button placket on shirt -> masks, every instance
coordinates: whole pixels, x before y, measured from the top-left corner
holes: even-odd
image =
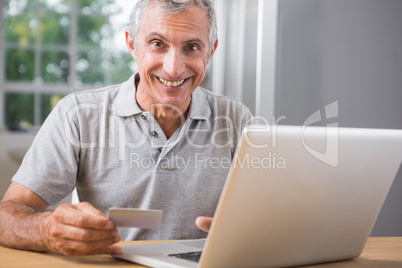
[[[154,159],[153,160],[156,164],[158,161],[164,145],[166,143],[166,139],[164,135],[159,135],[159,131],[161,132],[162,130],[151,130],[151,120],[149,119],[150,113],[148,116],[148,112],[145,112],[140,115],[141,120],[144,125],[146,125],[146,129],[148,130],[149,140],[150,138],[151,148],[156,151],[153,152],[156,152],[152,154]],[[159,125],[156,125],[157,128],[160,128]]]
[[[163,150],[163,146],[164,146],[162,142],[163,138],[159,137],[160,136],[158,132],[154,130],[150,132],[151,138],[151,143],[153,143],[153,148],[157,147],[156,148],[156,149],[159,154],[158,158],[159,157]],[[157,141],[157,142],[154,141],[158,140]]]
[[[154,160],[156,164],[156,169],[163,170],[172,170],[176,169],[175,156],[171,154],[172,150],[171,150],[179,140],[184,133],[182,132],[188,127],[189,121],[184,124],[179,131],[181,133],[175,133],[168,141],[162,130],[157,122],[151,124],[151,120],[143,113],[140,117],[144,120],[148,127],[150,141],[151,143],[151,147],[157,151],[154,155]],[[166,145],[169,147],[167,150],[163,150]]]
[[[148,130],[151,146],[152,149],[156,151],[153,154],[155,163],[159,163],[163,155],[161,154],[163,150],[164,145],[168,142],[162,130],[159,125],[156,121],[152,122],[151,123],[152,120],[146,114],[142,114],[141,116],[142,120],[146,123]]]
[[[190,123],[189,119],[187,122],[178,129],[166,143],[165,147],[167,147],[167,148],[164,152],[163,157],[165,158],[160,157],[160,161],[168,161],[169,163],[168,167],[164,168],[163,169],[163,165],[161,165],[163,170],[173,170],[177,169],[180,164],[177,162],[181,161],[180,156],[176,154],[175,153],[174,147],[179,143],[185,138],[185,132],[188,127]]]

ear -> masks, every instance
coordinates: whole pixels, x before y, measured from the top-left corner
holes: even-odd
[[[134,44],[134,40],[132,39],[131,34],[130,34],[128,29],[125,30],[125,34],[126,44],[128,49],[130,53],[135,60],[137,60],[137,57]]]
[[[209,57],[209,62],[212,58],[212,57],[216,50],[218,46],[218,40],[217,38],[212,49]]]

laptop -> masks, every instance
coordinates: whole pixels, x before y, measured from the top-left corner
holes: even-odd
[[[374,225],[389,190],[401,164],[402,156],[402,130],[395,130],[304,126],[250,126],[244,130],[220,198],[215,214],[213,223],[206,239],[156,243],[123,247],[123,254],[115,257],[153,267],[287,267],[345,260],[358,257],[362,251]]]

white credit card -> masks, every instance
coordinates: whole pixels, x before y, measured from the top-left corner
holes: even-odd
[[[162,220],[162,210],[145,209],[125,208],[109,208],[109,217],[117,227],[131,227],[149,229],[157,229],[160,227]]]

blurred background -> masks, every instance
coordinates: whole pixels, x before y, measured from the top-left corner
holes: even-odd
[[[338,113],[337,124],[347,127],[402,128],[402,1],[396,0],[214,0],[218,19],[219,45],[202,86],[219,94],[227,95],[245,103],[254,114],[265,116],[271,123],[282,116],[281,124],[301,125],[312,114],[319,110],[325,120],[325,105],[337,102]],[[128,16],[136,1],[110,0],[2,0],[0,6],[0,196],[4,194],[36,132],[58,100],[70,92],[100,87],[125,81],[138,67],[126,49],[123,30],[128,27]],[[372,234],[376,236],[402,235],[402,173],[400,169]],[[323,120],[317,124],[325,125],[334,121]]]
[[[105,85],[119,83],[129,77],[135,69],[135,65],[131,57],[125,50],[124,36],[124,29],[127,24],[130,7],[126,6],[127,1],[55,0],[5,0],[2,9],[2,41],[3,67],[2,72],[3,124],[7,129],[14,130],[25,129],[31,126],[40,126],[52,108],[60,98],[73,91]]]

